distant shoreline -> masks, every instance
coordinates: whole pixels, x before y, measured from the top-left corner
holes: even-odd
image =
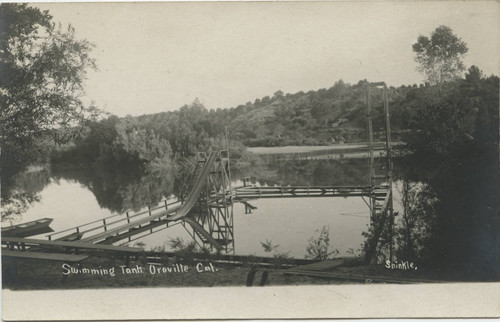
[[[269,147],[251,147],[247,148],[247,151],[254,154],[264,155],[281,154],[305,154],[317,152],[322,153],[339,153],[337,154],[346,153],[363,152],[368,150],[368,143],[353,143],[339,144],[324,146],[291,146]],[[386,146],[384,142],[374,142],[375,150],[379,150]],[[403,144],[399,142],[395,142],[392,146],[397,146]]]

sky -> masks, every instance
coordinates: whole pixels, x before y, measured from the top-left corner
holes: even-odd
[[[331,87],[338,80],[353,84],[360,80],[383,81],[392,86],[406,85],[424,82],[423,76],[417,72],[412,45],[420,34],[428,36],[439,24],[448,26],[467,43],[469,50],[464,60],[467,66],[476,65],[487,75],[499,75],[500,29],[500,4],[495,1],[481,1],[460,2],[442,1],[396,2],[378,1],[372,2],[218,2],[150,3],[37,3],[32,5],[50,12],[54,21],[72,25],[76,30],[76,37],[86,39],[95,44],[92,54],[98,64],[98,71],[89,71],[86,83],[87,101],[94,101],[97,107],[119,116],[148,114],[175,110],[198,99],[209,109],[234,107],[277,92],[293,93]]]

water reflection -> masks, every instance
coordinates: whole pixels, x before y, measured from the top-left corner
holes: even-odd
[[[59,231],[105,217],[124,210],[137,209],[147,204],[154,203],[170,195],[179,195],[183,185],[183,176],[178,174],[148,175],[133,169],[120,168],[110,169],[72,169],[55,167],[50,170],[31,171],[19,176],[12,188],[12,198],[2,201],[2,226],[48,217],[54,218],[53,229]],[[252,200],[251,204],[258,208],[250,214],[245,213],[244,204],[234,204],[234,237],[232,241],[237,254],[269,255],[261,248],[261,242],[268,240],[281,245],[280,252],[290,252],[291,256],[302,258],[305,253],[305,248],[315,230],[327,225],[330,229],[332,243],[340,252],[340,256],[348,255],[349,249],[358,250],[364,239],[361,235],[369,223],[369,210],[361,198],[291,198],[287,199],[266,199]],[[476,198],[467,194],[473,188],[461,187],[462,182],[444,181],[439,186],[451,185],[444,200],[439,200],[424,189],[403,197],[405,178],[409,177],[408,170],[412,168],[395,158],[394,170],[395,176],[394,194],[395,212],[401,214],[396,218],[395,239],[397,256],[403,258],[423,257],[419,252],[427,256],[432,250],[428,245],[425,227],[430,220],[425,216],[434,214],[436,205],[452,207],[455,211],[447,211],[440,215],[441,222],[446,223],[455,218],[456,213],[471,209],[470,213],[478,213]],[[365,159],[347,159],[343,160],[298,160],[278,161],[267,163],[255,160],[231,168],[233,185],[241,184],[243,178],[250,177],[252,183],[260,185],[308,185],[312,186],[335,185],[363,185],[367,183],[368,163]],[[164,245],[169,239],[179,237],[189,241],[194,233],[193,229],[187,224],[172,227],[141,239],[149,248]],[[431,240],[435,249],[454,239],[447,235],[436,241]],[[479,245],[474,239],[461,242],[468,247]],[[382,172],[383,162],[379,163],[378,173]],[[410,184],[424,187],[419,181]],[[485,232],[484,238],[496,235]],[[483,197],[483,193],[476,192],[475,196]],[[476,217],[469,216],[464,219],[471,220]],[[411,204],[403,209],[404,202]],[[436,253],[440,254],[451,245]],[[465,229],[472,225],[461,225]],[[491,261],[498,257],[491,255]],[[448,230],[451,235],[456,230]],[[204,217],[196,217],[199,221]]]
[[[23,192],[28,193],[39,193],[44,189],[46,185],[50,183],[51,176],[51,172],[49,168],[41,168],[31,170],[26,172],[19,176],[15,178],[14,190]]]
[[[19,220],[29,207],[41,200],[39,194],[50,182],[50,172],[48,168],[39,167],[30,169],[21,175],[16,176],[13,181],[13,184],[6,186],[4,181],[2,187],[2,193],[1,214],[2,222],[9,222],[11,225],[14,220]],[[9,196],[5,198],[4,194]],[[8,193],[4,191],[8,189]]]
[[[368,164],[366,160],[362,159],[348,159],[344,160],[292,160],[268,162],[269,163],[260,162],[249,164],[243,167],[237,168],[233,171],[233,178],[237,178],[250,177],[252,183],[271,186],[278,185],[284,185],[302,186],[306,185],[315,186],[342,185],[362,185],[367,183],[368,177]]]
[[[51,171],[37,177],[27,176],[19,180],[28,189],[30,180],[37,181],[36,188],[42,198],[41,202],[28,211],[17,223],[45,216],[54,218],[53,228],[58,231],[86,223],[125,210],[136,209],[149,203],[154,203],[168,195],[177,194],[182,181],[180,178],[146,175],[130,169],[71,169],[54,167]],[[296,258],[303,258],[308,241],[316,229],[320,229],[325,225],[329,225],[335,245],[344,255],[350,248],[358,249],[362,242],[361,233],[368,222],[368,209],[360,198],[303,198],[297,199],[254,200],[250,202],[258,208],[251,214],[245,214],[243,205],[237,203],[234,207],[234,237],[227,238],[225,248],[231,249],[236,248],[236,253],[241,254],[269,255],[262,249],[261,241],[270,240],[280,245],[280,251],[289,253]],[[362,184],[366,177],[367,163],[363,160],[327,160],[291,161],[263,163],[245,167],[232,167],[232,177],[234,186],[245,177],[251,177],[253,182],[260,185],[341,185]],[[189,241],[195,233],[189,224],[172,227],[141,239],[149,248],[164,245],[169,239],[181,237]],[[206,216],[193,217],[221,244],[223,239],[214,233],[221,230],[216,224],[211,230],[208,222],[204,224],[202,219],[211,218]],[[350,216],[352,212],[363,215]],[[232,221],[232,214],[225,219]],[[200,244],[204,241],[198,237]],[[232,231],[233,223],[229,222]]]
[[[136,210],[148,204],[156,203],[165,197],[171,194],[173,189],[173,179],[144,174],[133,168],[117,168],[113,169],[95,168],[85,168],[73,169],[52,167],[52,178],[57,181],[63,179],[72,182],[76,182],[84,186],[94,194],[100,207],[108,209],[114,212],[122,212],[126,210]]]
[[[136,210],[148,204],[154,204],[171,195],[178,195],[182,185],[183,180],[180,174],[175,177],[165,175],[145,174],[134,168],[71,168],[54,166],[50,169],[25,173],[17,177],[15,186],[19,192],[35,194],[41,192],[53,179],[56,184],[62,179],[71,182],[79,183],[94,194],[100,207],[115,213],[127,210]],[[368,165],[366,160],[347,159],[345,160],[295,160],[253,163],[248,165],[232,168],[232,176],[233,184],[239,182],[249,176],[253,184],[273,186],[278,185],[309,185],[313,186],[326,185],[362,185],[367,183]]]

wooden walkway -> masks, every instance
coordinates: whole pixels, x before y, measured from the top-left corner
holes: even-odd
[[[387,188],[384,186],[380,186],[372,188],[368,186],[273,186],[275,187],[266,186],[262,187],[258,186],[247,186],[234,189],[233,195],[233,199],[245,201],[250,199],[271,198],[287,198],[310,197],[372,197],[385,198],[387,195]]]
[[[29,252],[25,252],[2,249],[2,256],[17,258],[35,259],[42,260],[61,261],[71,263],[75,263],[80,262],[88,258],[90,256],[86,255],[63,254],[57,253],[51,253]]]
[[[145,252],[143,248],[108,245],[99,244],[95,244],[76,242],[58,241],[54,241],[38,239],[31,239],[8,237],[2,237],[1,243],[6,245],[8,249],[12,251],[16,247],[22,251],[28,250],[30,248],[35,248],[38,246],[44,246],[47,248],[63,248],[66,250],[76,250],[84,249],[98,251],[104,251],[119,252],[133,254],[137,254]]]

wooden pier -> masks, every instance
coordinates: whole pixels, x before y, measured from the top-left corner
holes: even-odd
[[[370,197],[385,198],[387,194],[387,187],[383,186],[378,186],[373,188],[369,186],[271,186],[248,186],[235,189],[233,195],[233,199],[245,201],[250,199],[271,198],[279,198],[322,197]]]

